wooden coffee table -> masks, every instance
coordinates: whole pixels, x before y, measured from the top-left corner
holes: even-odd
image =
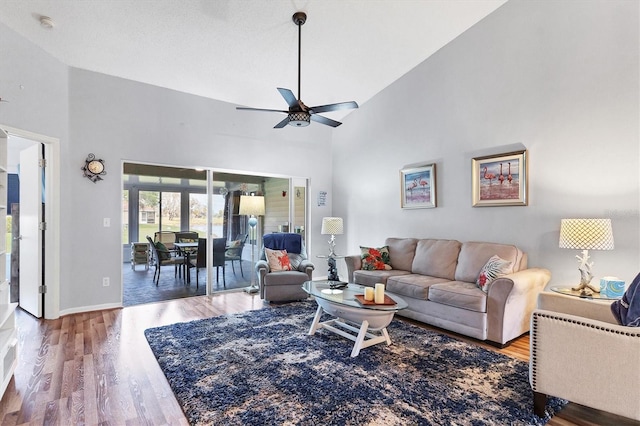
[[[337,289],[332,288],[333,281],[306,281],[302,287],[305,292],[314,297],[318,305],[317,310],[308,334],[313,336],[317,330],[323,328],[342,336],[355,342],[350,357],[357,357],[361,349],[383,342],[390,346],[391,341],[386,328],[392,320],[396,312],[407,307],[407,303],[397,295],[390,296],[396,304],[390,305],[364,305],[356,299],[356,295],[363,295],[365,287],[357,284],[348,284],[345,288]],[[324,311],[337,318],[322,322],[319,321]]]

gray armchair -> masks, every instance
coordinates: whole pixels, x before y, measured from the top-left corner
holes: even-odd
[[[312,279],[314,265],[308,260],[304,243],[300,234],[292,233],[275,233],[263,235],[263,246],[261,250],[260,259],[256,264],[256,268],[261,298],[270,302],[279,302],[305,299],[309,296],[301,287],[304,282]],[[289,271],[271,271],[265,255],[264,247],[274,250],[281,250],[286,249],[292,264],[296,269]]]
[[[530,343],[530,381],[534,396],[534,410],[538,416],[544,416],[547,395],[563,398],[575,403],[640,421],[640,328],[618,325],[610,309],[611,302],[590,300],[543,291],[538,298],[538,308],[532,313]]]

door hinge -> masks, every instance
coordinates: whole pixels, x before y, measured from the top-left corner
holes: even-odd
[[[38,167],[45,168],[47,165],[47,160],[45,159],[39,159],[38,165],[40,166]]]
[[[38,287],[38,292],[41,294],[45,294],[47,291],[47,287],[46,285],[42,285]]]
[[[48,230],[47,229],[47,223],[45,222],[41,222],[39,225],[39,230],[44,231]]]

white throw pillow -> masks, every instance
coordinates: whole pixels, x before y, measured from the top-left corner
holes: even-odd
[[[292,270],[291,263],[288,255],[286,250],[273,250],[266,248],[264,248],[268,264],[271,271],[285,271]]]
[[[495,279],[508,273],[512,262],[503,259],[496,255],[493,255],[482,268],[476,280],[476,283],[479,288],[486,293],[488,290],[488,285]]]

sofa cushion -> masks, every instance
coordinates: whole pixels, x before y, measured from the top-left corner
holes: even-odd
[[[429,289],[429,294],[428,299],[433,302],[477,312],[486,312],[487,298],[487,294],[481,290],[473,283],[458,281],[448,281],[448,282],[432,285]]]
[[[475,283],[483,292],[487,293],[489,284],[498,277],[508,274],[511,269],[512,262],[503,259],[496,255],[493,255],[481,269]]]
[[[309,280],[309,276],[305,272],[295,271],[278,271],[276,272],[272,272],[265,275],[263,280],[262,285],[267,286],[296,286],[299,288],[305,281]],[[272,298],[267,300],[273,300]]]
[[[461,245],[460,241],[452,240],[422,239],[417,242],[415,254],[411,268],[412,273],[453,280],[455,272]],[[470,281],[474,281],[477,275],[476,276]],[[482,265],[477,269],[479,270]]]
[[[418,240],[414,238],[396,238],[390,237],[385,240],[385,245],[389,247],[390,263],[393,269],[397,269],[405,271],[410,271],[414,257],[417,243]]]
[[[414,274],[410,274],[406,275],[400,275],[388,277],[385,289],[390,292],[393,293],[411,298],[426,300],[428,299],[429,290],[432,285],[449,281],[443,278]]]
[[[286,250],[272,250],[268,248],[264,249],[266,255],[270,270],[273,271],[288,271],[292,270],[291,263],[288,255]]]
[[[378,248],[364,247],[360,245],[362,270],[387,270],[392,269],[389,259],[389,247],[385,246]]]
[[[455,280],[474,283],[479,275],[481,269],[493,255],[497,255],[501,258],[512,263],[507,273],[517,272],[521,269],[526,268],[526,259],[523,252],[513,245],[479,242],[465,242],[462,245],[458,259],[458,264],[455,273]]]
[[[353,272],[353,282],[357,284],[363,285],[372,286],[377,283],[387,283],[388,278],[392,276],[407,275],[411,273],[407,271],[397,270],[375,270],[371,271],[363,270],[357,270]]]

